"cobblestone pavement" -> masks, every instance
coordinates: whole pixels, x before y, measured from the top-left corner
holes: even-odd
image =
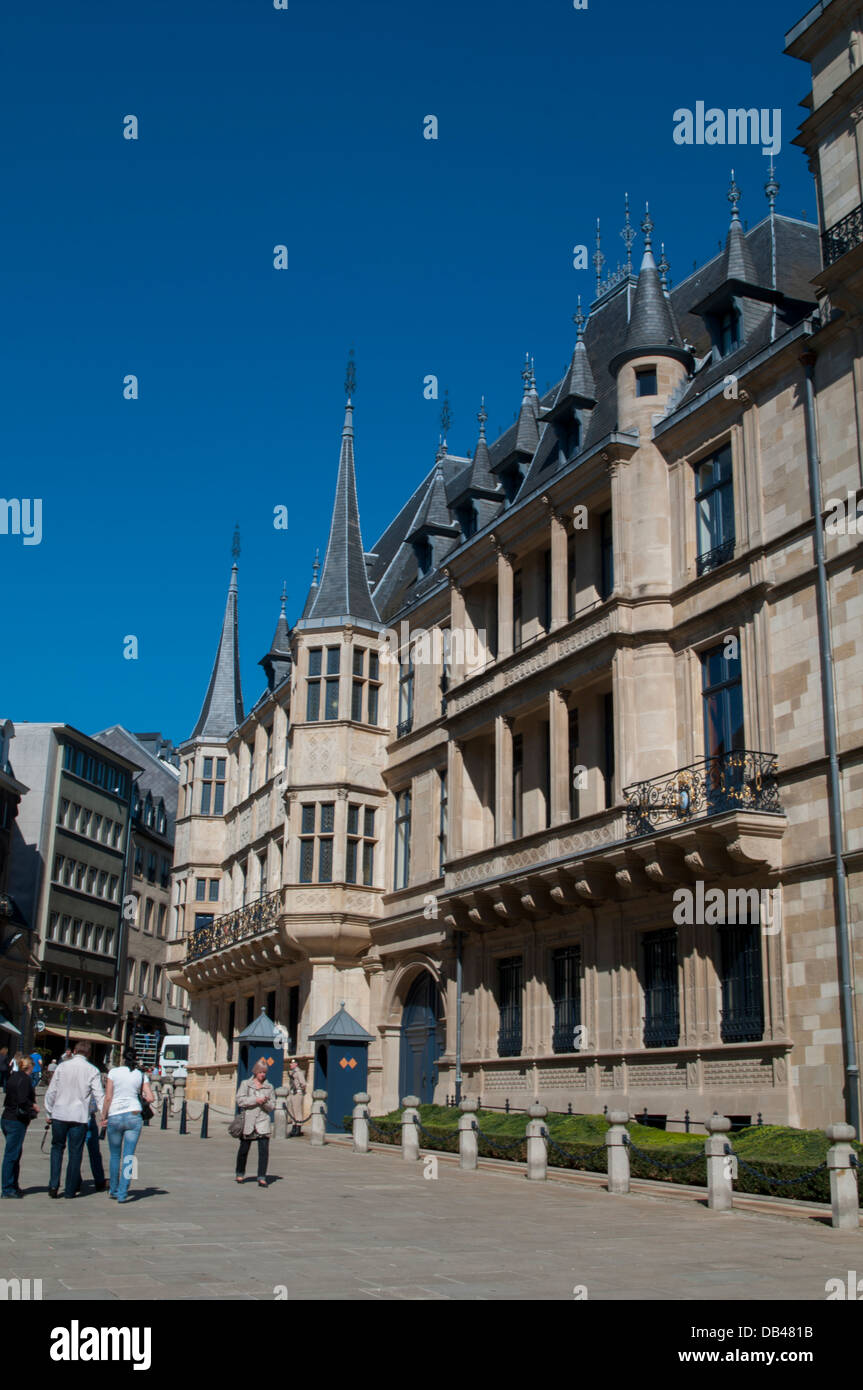
[[[275,1139],[271,1145],[271,1184],[264,1192],[251,1176],[241,1188],[232,1179],[236,1142],[221,1133],[208,1140],[145,1128],[138,1148],[139,1176],[123,1209],[92,1188],[85,1152],[85,1187],[74,1203],[47,1197],[48,1153],[40,1153],[41,1125],[37,1120],[25,1144],[22,1174],[25,1200],[0,1205],[0,1277],[42,1279],[45,1300],[274,1299],[276,1289],[290,1299],[431,1300],[572,1300],[575,1286],[585,1286],[589,1300],[825,1300],[825,1281],[863,1267],[863,1233],[837,1233],[821,1224],[746,1213],[712,1214],[698,1204],[636,1194],[620,1197],[562,1182],[529,1184],[522,1174],[481,1171],[468,1174],[440,1161],[437,1179],[424,1179],[424,1163],[405,1163],[396,1151],[356,1155],[345,1145],[314,1149],[304,1140]]]

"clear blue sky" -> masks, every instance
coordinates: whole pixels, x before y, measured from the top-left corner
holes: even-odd
[[[611,264],[624,255],[619,233],[626,190],[640,219],[646,197],[677,283],[725,237],[730,163],[744,194],[741,213],[753,225],[764,216],[766,162],[757,149],[676,146],[671,113],[682,105],[781,107],[780,211],[814,218],[815,194],[802,152],[792,146],[809,73],[782,53],[784,35],[808,6],[771,0],[728,0],[722,5],[596,0],[577,12],[568,0],[292,1],[284,13],[267,0],[151,0],[140,6],[98,0],[5,0],[0,27],[3,213],[0,237],[0,495],[43,498],[42,545],[0,535],[4,619],[0,717],[65,720],[89,732],[116,722],[184,739],[193,727],[207,685],[222,616],[234,522],[241,522],[240,625],[244,696],[249,707],[264,685],[257,661],[269,646],[285,578],[292,621],[305,601],[315,545],[326,546],[342,416],[345,356],[353,343],[357,357],[356,445],[363,540],[368,548],[435,457],[440,404],[423,400],[422,377],[434,372],[451,395],[453,451],[473,449],[480,394],[486,393],[490,430],[506,427],[519,403],[524,351],[534,353],[540,388],[560,374],[572,349],[575,296],[591,301],[594,274],[572,270],[572,246],[591,242],[599,215]],[[124,115],[139,117],[138,142],[122,139]],[[422,139],[423,116],[439,117],[439,140]],[[139,376],[140,399],[123,400],[125,374]],[[275,244],[289,246],[289,270],[273,270]],[[139,660],[123,660],[124,635],[139,637]],[[272,528],[275,505],[289,507],[288,532]]]

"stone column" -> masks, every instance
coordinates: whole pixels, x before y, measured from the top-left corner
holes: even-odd
[[[464,664],[467,641],[466,634],[467,625],[466,606],[463,591],[449,575],[451,586],[451,663],[450,686],[454,687],[464,679]]]
[[[851,1164],[852,1149],[851,1144],[855,1137],[855,1129],[843,1122],[827,1126],[825,1133],[831,1144],[827,1157],[827,1165],[829,1170],[833,1228],[857,1230],[859,1223],[859,1207],[856,1171]]]
[[[733,1200],[732,1173],[734,1166],[731,1155],[726,1153],[726,1149],[731,1147],[728,1138],[731,1128],[731,1122],[727,1117],[714,1114],[706,1122],[708,1136],[705,1146],[708,1186],[708,1206],[711,1210],[726,1212],[732,1209]]]
[[[327,1092],[323,1090],[314,1090],[312,1096],[312,1106],[310,1122],[310,1143],[314,1146],[323,1146],[325,1142],[327,1108],[326,1104]]]
[[[417,1096],[410,1095],[403,1098],[402,1133],[402,1157],[407,1161],[417,1161],[419,1157],[419,1132],[417,1126],[419,1119],[417,1107],[420,1102]]]
[[[526,1130],[527,1144],[527,1179],[532,1180],[547,1180],[547,1141],[544,1136],[545,1126],[544,1122],[548,1112],[546,1107],[540,1103],[535,1102],[530,1105],[528,1113],[530,1117]]]
[[[511,839],[512,821],[513,738],[512,729],[512,720],[504,715],[496,715],[495,720],[495,844],[507,843]]]
[[[569,737],[567,691],[549,690],[548,700],[549,706],[550,811],[549,822],[552,827],[562,824],[570,820],[569,771]]]
[[[628,1194],[630,1190],[630,1165],[627,1144],[629,1138],[626,1126],[630,1118],[627,1111],[610,1111],[607,1116],[610,1126],[604,1139],[607,1151],[607,1191],[613,1194]]]
[[[370,1102],[370,1095],[364,1091],[354,1095],[353,1123],[352,1127],[353,1135],[353,1152],[364,1153],[369,1153],[369,1125],[367,1115],[367,1107]]]
[[[456,860],[461,857],[463,850],[463,828],[462,824],[464,800],[464,756],[462,744],[454,739],[449,742],[448,753],[448,774],[447,779],[448,801],[447,832],[449,857]]]
[[[497,654],[499,659],[509,656],[513,651],[513,557],[498,546],[497,551],[497,609],[498,639]]]
[[[565,624],[568,619],[567,572],[567,535],[564,519],[556,512],[552,510],[550,518],[551,582],[551,619],[550,630],[553,631]]]
[[[460,1101],[459,1108],[461,1112],[458,1123],[459,1143],[459,1168],[465,1171],[473,1171],[477,1169],[478,1151],[478,1142],[476,1132],[474,1128],[474,1117],[478,1108],[478,1101],[474,1098],[465,1098]]]

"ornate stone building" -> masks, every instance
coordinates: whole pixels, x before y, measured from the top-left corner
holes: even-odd
[[[859,902],[863,817],[861,665],[856,651],[863,605],[857,528],[824,525],[835,501],[861,489],[860,174],[856,48],[848,40],[853,6],[832,0],[789,35],[789,52],[812,61],[816,81],[801,135],[818,179],[825,259],[816,227],[776,212],[778,185],[770,167],[765,218],[745,232],[735,183],[724,250],[671,290],[664,253],[657,265],[648,215],[641,261],[603,282],[598,247],[596,295],[561,380],[540,398],[528,361],[517,423],[489,442],[482,409],[474,456],[439,455],[369,554],[362,549],[355,488],[353,408],[348,400],[331,531],[322,572],[292,630],[283,609],[264,667],[268,689],[247,715],[239,685],[236,565],[212,676],[200,718],[182,753],[175,878],[174,979],[191,993],[191,1093],[227,1098],[234,1075],[233,1038],[262,1006],[286,1029],[290,1050],[311,1061],[309,1037],[343,1001],[372,1036],[369,1084],[375,1111],[387,1110],[409,1091],[440,1100],[459,1091],[521,1106],[537,1095],[551,1107],[589,1113],[623,1105],[678,1126],[717,1111],[768,1122],[816,1125],[859,1112]],[[626,216],[627,257],[636,237]]]

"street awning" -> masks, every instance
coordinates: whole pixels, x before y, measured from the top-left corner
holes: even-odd
[[[18,1036],[21,1036],[21,1030],[16,1027],[4,1016],[0,1013],[0,1029],[4,1029],[9,1032]]]
[[[100,1032],[70,1027],[68,1036],[70,1040],[106,1043],[118,1046],[120,1045],[115,1038]],[[47,1034],[64,1038],[66,1037],[66,1030],[64,1026],[56,1026],[48,1024],[37,1037]]]

